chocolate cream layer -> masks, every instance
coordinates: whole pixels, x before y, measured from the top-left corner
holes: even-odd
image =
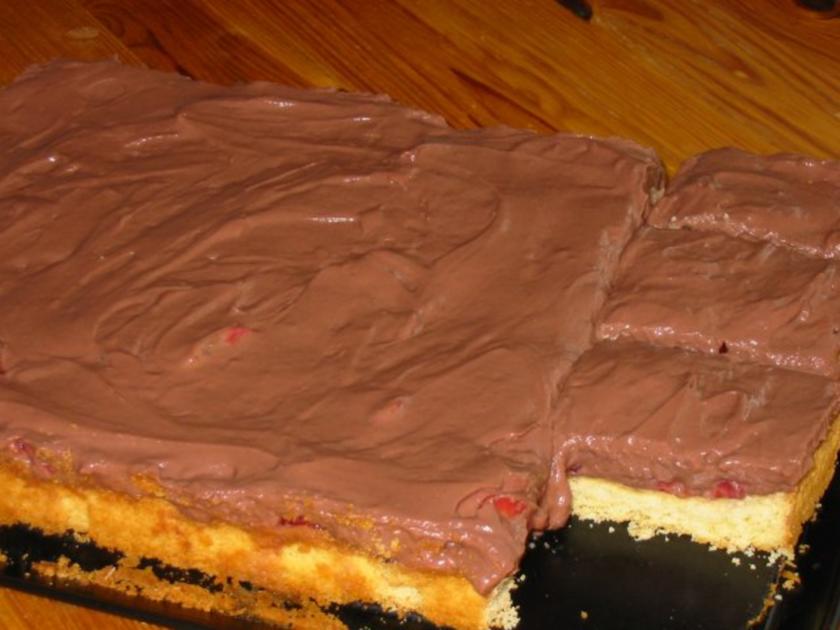
[[[735,498],[792,490],[812,466],[812,455],[838,413],[838,382],[822,376],[732,360],[720,355],[707,355],[684,349],[659,347],[645,343],[602,341],[584,354],[575,365],[556,407],[558,451],[564,453],[566,468],[573,474],[610,479],[632,486],[653,488],[683,495]]]
[[[627,338],[699,351],[837,377],[840,347],[840,271],[834,261],[808,257],[788,248],[765,242],[734,238],[719,233],[643,228],[624,251],[606,305],[601,313],[597,333],[600,338],[612,339]]]
[[[730,148],[712,151],[693,157],[682,166],[670,186],[667,193],[651,213],[650,224],[659,227],[685,227],[723,232],[735,236],[743,236],[785,245],[815,257],[840,258],[840,161],[820,160],[804,156],[785,154],[761,156]]]
[[[72,474],[121,491],[140,493],[137,475],[154,479],[172,501],[196,518],[229,520],[282,536],[326,537],[411,566],[465,575],[484,593],[516,568],[529,527],[559,527],[570,512],[565,472],[551,452],[551,423],[560,385],[591,339],[593,323],[620,253],[644,214],[663,174],[653,153],[629,142],[562,135],[542,136],[514,130],[451,131],[440,118],[373,96],[287,89],[263,83],[225,88],[110,63],[62,62],[31,70],[0,93],[0,397],[0,434],[10,456],[29,463],[40,476],[61,476],[50,455],[59,453],[71,462]]]

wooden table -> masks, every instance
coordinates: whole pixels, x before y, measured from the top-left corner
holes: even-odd
[[[690,154],[728,144],[759,152],[791,151],[840,158],[840,19],[822,19],[794,6],[793,0],[593,0],[594,18],[586,24],[550,0],[392,0],[273,0],[0,0],[0,85],[9,82],[28,65],[60,56],[82,59],[112,58],[222,83],[261,79],[300,86],[322,86],[387,93],[402,102],[440,113],[457,127],[504,124],[544,131],[561,130],[628,137],[657,149],[671,171]],[[0,589],[0,626],[10,630],[27,628],[76,630],[97,627],[131,630],[145,625]]]

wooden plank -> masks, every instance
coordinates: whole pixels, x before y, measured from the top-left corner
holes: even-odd
[[[81,4],[150,67],[179,72],[185,75],[225,84],[253,80],[269,80],[290,85],[303,86],[313,85],[312,72],[297,73],[286,58],[294,58],[295,50],[291,47],[287,48],[287,55],[267,56],[235,22],[219,19],[212,10],[215,5],[225,5],[220,1],[202,2],[198,0],[130,0],[126,2],[106,0],[81,0]],[[248,3],[235,3],[241,11],[248,11]]]
[[[823,156],[840,155],[837,127],[840,117],[840,27],[837,20],[821,20],[795,8],[793,1],[711,3],[683,0],[617,0],[597,2],[594,21],[586,25],[549,0],[524,0],[513,3],[488,3],[477,0],[339,2],[335,0],[211,2],[187,2],[140,0],[82,0],[89,10],[150,65],[171,69],[175,58],[186,74],[221,82],[256,79],[389,93],[399,101],[441,113],[456,127],[502,124],[538,129],[627,136],[657,148],[671,168],[690,154],[717,146],[734,145],[761,152],[796,151]]]
[[[0,589],[0,626],[6,630],[90,630],[94,628],[106,628],[110,630],[150,630],[159,626],[144,623],[93,610],[59,602],[30,594],[8,589]]]
[[[74,0],[1,0],[0,5],[0,85],[7,83],[32,64],[45,62],[57,57],[64,57],[83,60],[117,58],[126,63],[140,64],[139,59],[115,36]]]

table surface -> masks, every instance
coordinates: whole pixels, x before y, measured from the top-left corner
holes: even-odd
[[[471,127],[503,124],[546,132],[555,130],[628,137],[657,149],[671,172],[690,154],[729,144],[757,152],[800,152],[822,157],[840,158],[840,18],[824,19],[795,6],[794,0],[593,0],[594,18],[586,24],[551,0],[488,2],[481,0],[298,0],[0,0],[0,85],[7,83],[29,65],[59,57],[90,60],[112,58],[221,83],[263,79],[296,86],[315,86],[388,93],[400,102],[442,114],[455,127]],[[151,626],[0,588],[0,626],[12,630],[27,628],[75,630],[100,626],[124,630]]]

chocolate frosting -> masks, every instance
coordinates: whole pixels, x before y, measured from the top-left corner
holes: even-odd
[[[560,527],[570,511],[567,471],[690,494],[771,492],[792,487],[803,476],[835,410],[836,381],[751,360],[832,374],[836,337],[822,349],[805,338],[824,340],[837,288],[833,264],[722,236],[648,230],[628,249],[599,333],[713,351],[720,338],[733,350],[725,356],[614,341],[592,345],[594,329],[621,257],[661,186],[662,170],[653,153],[626,141],[565,135],[540,136],[510,129],[453,131],[439,118],[375,96],[289,89],[263,83],[225,88],[109,63],[58,62],[28,72],[0,94],[0,311],[0,440],[37,475],[91,481],[141,495],[152,479],[171,502],[195,518],[231,520],[276,537],[326,539],[415,567],[464,575],[484,594],[515,569],[530,528]],[[741,162],[769,164],[753,199],[764,199],[783,162],[790,191],[805,191],[811,165],[721,152],[698,159],[654,218],[662,225],[711,205],[685,197],[698,164],[721,173],[743,170]],[[736,233],[798,245],[809,253],[831,255],[831,214],[816,200],[798,224],[782,209],[740,223],[767,228]],[[724,227],[735,225],[742,202],[725,211]]]
[[[838,383],[822,376],[741,362],[680,349],[663,348],[637,342],[606,342],[598,343],[575,364],[557,408],[557,431],[569,468],[576,474],[607,478],[634,486],[658,488],[679,494],[731,495],[762,494],[793,488],[811,467],[811,456],[837,412]]]
[[[840,348],[840,275],[836,263],[825,259],[808,258],[786,248],[767,243],[733,238],[717,233],[644,228],[624,251],[609,298],[600,316],[598,337],[610,339],[624,338],[698,350],[707,353],[728,353],[730,357],[837,377]]]
[[[115,64],[62,62],[31,70],[0,94],[0,300],[0,438],[40,475],[64,474],[49,464],[49,453],[67,454],[74,474],[136,494],[136,475],[154,478],[169,498],[196,518],[229,519],[276,534],[323,536],[417,567],[464,574],[484,593],[515,569],[529,527],[560,526],[568,515],[569,500],[561,457],[552,460],[551,414],[570,365],[590,345],[593,323],[620,252],[639,223],[663,174],[653,153],[629,142],[563,135],[543,136],[507,129],[454,132],[437,117],[396,105],[383,97],[288,89],[261,83],[227,89]]]
[[[733,236],[743,236],[789,246],[814,257],[840,258],[840,162],[787,154],[761,156],[730,148],[708,152],[689,159],[678,172],[664,197],[651,213],[650,224],[659,227],[683,227],[724,232]]]

